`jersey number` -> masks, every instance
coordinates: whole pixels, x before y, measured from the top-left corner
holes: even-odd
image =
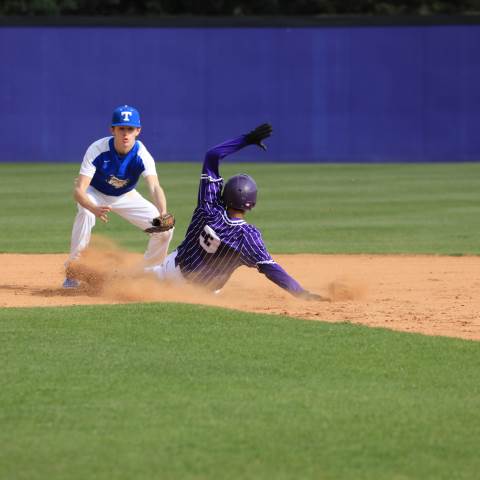
[[[200,234],[199,238],[199,242],[202,248],[208,253],[215,253],[219,247],[221,242],[219,237],[218,237],[213,229],[207,225],[206,225]]]

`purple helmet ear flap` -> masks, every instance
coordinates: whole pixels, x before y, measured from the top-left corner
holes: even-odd
[[[257,197],[257,185],[253,178],[245,174],[241,174],[231,177],[226,183],[222,195],[223,200],[226,207],[244,211],[252,209],[255,206]]]

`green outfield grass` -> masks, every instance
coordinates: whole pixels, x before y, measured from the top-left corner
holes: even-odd
[[[272,316],[247,314],[220,309],[171,304],[0,310],[0,479],[109,479],[359,479],[475,479],[480,471],[480,360],[479,343],[399,333],[344,324],[326,324]]]
[[[480,343],[400,333],[345,324],[329,324],[180,304],[133,305],[34,309],[0,309],[0,479],[50,480],[79,479],[318,479],[337,480],[476,479],[480,470]],[[480,164],[402,165],[308,165],[226,164],[221,169],[225,177],[241,171],[254,175],[260,187],[258,206],[248,219],[259,226],[272,253],[310,252],[327,253],[391,253],[480,254]],[[75,206],[70,194],[79,164],[0,164],[0,198],[2,206],[0,252],[67,252]],[[157,164],[161,180],[178,223],[172,249],[182,239],[195,203],[200,164]],[[96,232],[110,237],[129,250],[142,252],[146,244],[145,235],[112,214],[110,224],[97,226]]]
[[[260,227],[271,251],[275,253],[393,253],[480,254],[480,163],[434,164],[330,165],[308,164],[233,164],[226,161],[220,170],[225,177],[240,172],[249,173],[257,179],[260,191],[257,205],[248,220]],[[76,164],[0,164],[0,198],[2,206],[2,227],[0,231],[0,252],[67,252],[75,208],[71,195],[73,180],[80,166]],[[182,240],[194,206],[201,163],[158,163],[157,168],[168,197],[169,207],[177,216],[177,226],[172,249]],[[117,239],[126,249],[142,252],[147,241],[143,234],[112,214],[109,225],[97,225],[95,232]]]

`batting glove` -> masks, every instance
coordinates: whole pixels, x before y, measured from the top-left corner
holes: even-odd
[[[257,127],[245,135],[246,140],[247,144],[253,144],[257,145],[261,148],[266,151],[267,149],[266,145],[263,142],[263,140],[271,136],[272,132],[272,126],[268,122]]]

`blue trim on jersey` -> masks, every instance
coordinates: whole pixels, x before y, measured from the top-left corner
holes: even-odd
[[[136,187],[140,176],[145,169],[145,166],[142,159],[138,154],[140,145],[137,140],[132,149],[124,156],[120,156],[116,151],[114,147],[114,138],[109,139],[109,150],[102,153],[94,159],[92,163],[96,168],[95,173],[91,181],[91,185],[97,190],[106,195],[113,196],[120,196],[132,190]]]

